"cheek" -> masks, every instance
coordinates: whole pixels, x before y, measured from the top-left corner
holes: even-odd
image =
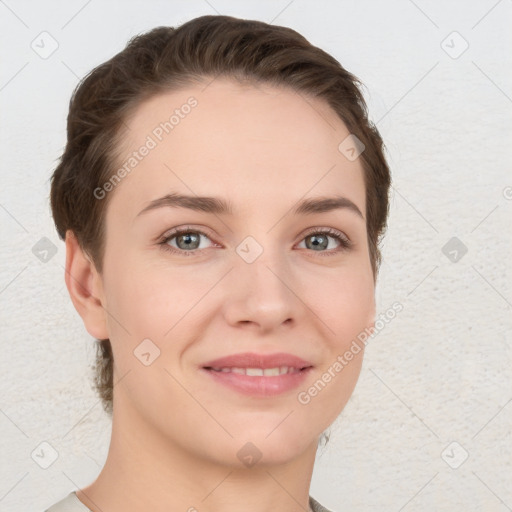
[[[163,265],[150,258],[144,260],[126,256],[120,264],[112,265],[105,271],[109,277],[105,287],[108,308],[110,329],[114,337],[130,338],[133,344],[140,343],[145,337],[154,340],[157,345],[162,344],[169,336],[174,326],[179,324],[209,290],[215,281],[206,277],[204,273],[192,272],[184,267]]]
[[[193,265],[170,265],[164,258],[146,257],[135,251],[126,251],[120,254],[112,250],[106,252],[104,263],[105,267],[105,286],[107,314],[113,343],[117,337],[129,338],[134,346],[146,338],[153,339],[158,346],[163,342],[175,326],[180,328],[179,324],[198,304],[200,310],[212,311],[212,304],[208,305],[208,301],[225,302],[213,297],[218,293],[222,293],[222,285],[211,295],[212,284],[217,282],[217,275],[222,276],[226,269],[210,265],[192,270]],[[352,338],[362,331],[373,321],[375,313],[373,277],[369,263],[358,257],[350,259],[345,266],[336,269],[299,263],[290,278],[298,295],[312,312],[311,320],[318,319],[328,338],[337,340],[336,344],[350,343]],[[213,310],[219,305],[213,303]]]
[[[360,273],[346,270],[329,279],[324,279],[309,292],[311,303],[311,308],[318,316],[324,324],[329,334],[329,339],[334,339],[336,344],[342,346],[348,343],[373,322],[375,314],[374,283],[371,273]]]
[[[307,413],[322,419],[324,429],[335,420],[347,403],[355,387],[360,374],[364,353],[365,344],[361,339],[369,333],[368,327],[372,324],[375,316],[374,285],[371,273],[341,272],[339,282],[324,281],[323,293],[317,289],[314,296],[314,310],[320,318],[326,334],[325,339],[327,351],[315,379],[308,383],[308,387],[302,390],[302,395],[298,395],[298,401]]]
[[[215,293],[209,295],[217,273],[221,276],[225,270],[211,267],[193,272],[185,266],[170,268],[154,262],[150,264],[144,261],[134,261],[134,258],[124,257],[122,261],[108,267],[105,260],[106,275],[105,288],[109,316],[112,329],[115,333],[121,326],[127,331],[137,336],[161,339],[201,301],[201,309],[205,308]],[[298,269],[296,288],[300,297],[333,336],[346,339],[348,335],[357,334],[372,322],[375,314],[374,285],[370,267],[350,265],[338,272],[312,271],[307,268]]]

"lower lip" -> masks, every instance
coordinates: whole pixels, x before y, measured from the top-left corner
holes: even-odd
[[[297,373],[285,374],[277,376],[250,376],[229,372],[220,372],[203,368],[202,371],[207,373],[217,382],[246,395],[265,397],[275,396],[293,389],[297,387],[305,380],[312,368],[313,367],[309,367]]]

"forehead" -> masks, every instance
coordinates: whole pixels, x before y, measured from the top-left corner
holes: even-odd
[[[230,79],[218,78],[209,83],[195,84],[181,90],[158,94],[141,103],[125,121],[127,129],[120,147],[119,167],[127,162],[131,155],[138,154],[137,162],[117,187],[112,202],[121,202],[137,207],[164,194],[175,191],[191,194],[229,197],[234,206],[241,209],[247,208],[259,200],[291,205],[300,198],[338,193],[348,197],[364,212],[365,206],[363,171],[360,159],[349,161],[337,147],[350,135],[346,126],[325,101],[293,91],[289,88],[263,84],[242,84]],[[150,149],[141,151],[144,146]]]

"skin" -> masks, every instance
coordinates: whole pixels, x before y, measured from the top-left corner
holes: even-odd
[[[106,217],[106,242],[103,273],[99,274],[88,256],[82,251],[70,231],[66,239],[66,281],[71,298],[90,335],[111,340],[114,354],[114,407],[111,443],[106,463],[96,481],[76,494],[93,512],[193,510],[212,512],[287,510],[301,512],[308,509],[309,490],[319,436],[340,414],[352,393],[360,372],[363,350],[305,406],[296,399],[299,391],[308,389],[343,354],[361,331],[372,326],[375,318],[374,283],[368,251],[366,221],[348,208],[301,216],[290,213],[297,200],[342,194],[365,212],[365,190],[361,160],[349,161],[337,148],[350,132],[325,102],[283,88],[250,85],[219,78],[207,86],[199,85],[149,98],[126,121],[129,129],[120,152],[126,155],[140,147],[155,127],[192,95],[199,103],[112,191]],[[246,351],[270,353],[287,352],[302,357],[315,365],[303,386],[272,398],[249,397],[215,383],[197,369],[210,359]],[[137,215],[152,200],[171,192],[220,197],[233,203],[234,215],[218,215],[181,208],[161,208]],[[173,227],[189,226],[207,232],[196,255],[188,257],[176,238],[168,242],[180,254],[164,251],[156,240]],[[349,250],[336,252],[340,244],[332,237],[327,248],[316,250],[306,247],[308,228],[332,228],[345,234],[354,244]],[[160,349],[160,356],[147,367],[134,355],[134,350],[147,337]],[[235,248],[249,235],[263,248],[263,253],[250,264],[238,255]],[[236,453],[250,440],[263,455],[256,465],[246,468]]]

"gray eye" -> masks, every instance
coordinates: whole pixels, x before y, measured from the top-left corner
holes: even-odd
[[[191,249],[193,250],[199,248],[201,235],[191,232],[192,233],[181,234],[175,237],[178,248],[183,249]]]
[[[329,242],[329,236],[325,234],[313,234],[309,235],[305,238],[306,242],[306,248],[311,249],[317,250],[318,248],[323,249],[327,249]]]

